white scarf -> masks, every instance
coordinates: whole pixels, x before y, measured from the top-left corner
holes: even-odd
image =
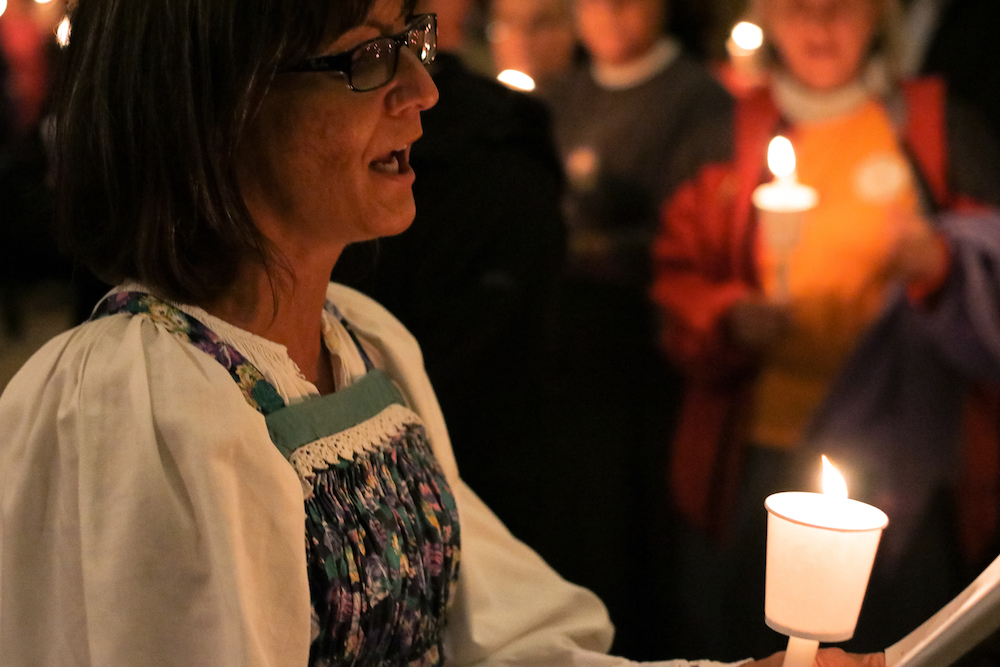
[[[665,37],[658,40],[646,54],[636,60],[623,65],[593,64],[591,68],[592,75],[596,83],[601,87],[608,90],[623,90],[635,87],[651,79],[671,65],[679,56],[681,52],[680,44],[675,40]]]
[[[857,78],[841,87],[826,91],[817,91],[807,87],[795,79],[785,71],[779,71],[773,75],[771,88],[773,99],[778,109],[791,123],[814,123],[847,115],[855,111],[870,99],[884,96],[889,88],[889,80],[886,66],[882,60],[875,58],[864,68]]]

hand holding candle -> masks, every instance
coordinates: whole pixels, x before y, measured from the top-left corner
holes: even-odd
[[[853,636],[881,533],[889,520],[881,510],[849,498],[842,478],[824,457],[824,494],[791,492],[774,494],[765,500],[768,516],[766,570],[765,620],[769,627],[790,637],[784,667],[811,667],[820,641],[829,642],[845,641]]]
[[[790,256],[799,243],[805,213],[817,205],[818,195],[815,189],[799,183],[796,176],[796,162],[793,147],[787,138],[778,135],[770,143],[767,157],[769,167],[776,179],[755,189],[752,200],[759,214],[758,219],[763,240],[777,259],[777,277],[776,300],[781,302],[789,299],[789,266]]]

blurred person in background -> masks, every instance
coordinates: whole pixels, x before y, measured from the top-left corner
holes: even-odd
[[[14,106],[9,94],[10,86],[9,82],[10,72],[6,57],[0,48],[0,208],[10,214],[17,192],[12,186],[11,170],[13,165],[13,157],[15,140],[15,119]],[[0,280],[0,332],[16,334],[20,332],[21,318],[11,277],[4,271]],[[11,223],[9,218],[0,223],[0,236],[6,243],[10,243]],[[7,259],[0,256],[0,261]]]
[[[0,198],[3,208],[0,226],[0,300],[5,328],[16,336],[22,335],[25,325],[26,310],[30,308],[28,288],[39,281],[56,279],[67,280],[70,274],[69,263],[57,250],[51,223],[51,197],[46,180],[49,165],[41,134],[41,122],[45,113],[50,91],[52,65],[57,47],[53,31],[52,8],[27,0],[11,0],[0,20],[0,48],[7,65],[4,92],[9,108],[8,132],[0,162]]]
[[[48,22],[41,16],[35,15],[42,10],[34,0],[10,0],[6,10],[0,18],[0,44],[9,62],[10,70],[9,87],[16,106],[16,125],[21,132],[28,133],[38,123],[49,94],[50,76],[50,63],[46,52],[50,44],[54,42],[54,35]]]
[[[996,552],[997,484],[996,383],[1000,376],[1000,330],[997,326],[1000,250],[1000,220],[992,207],[1000,201],[1000,159],[981,120],[951,100],[939,80],[901,81],[899,74],[899,6],[892,0],[760,0],[755,8],[770,46],[770,85],[738,102],[734,115],[715,130],[730,143],[726,160],[706,166],[676,190],[666,206],[655,250],[654,296],[663,311],[663,347],[684,370],[687,386],[671,464],[672,496],[695,534],[686,540],[684,609],[698,615],[687,626],[712,628],[702,647],[723,635],[735,646],[776,647],[782,639],[763,627],[764,497],[775,491],[813,487],[822,451],[845,469],[854,494],[883,508],[891,517],[855,638],[856,646],[888,646],[940,607],[967,582],[958,564],[960,546],[968,565]],[[796,149],[799,180],[819,190],[819,206],[806,214],[801,239],[789,258],[788,299],[778,298],[778,259],[762,237],[750,198],[755,187],[767,179],[767,145],[776,134],[788,135]]]
[[[650,242],[655,234],[658,206],[676,186],[724,148],[703,130],[713,126],[712,120],[727,117],[732,103],[728,95],[695,60],[685,54],[679,42],[664,33],[669,8],[665,0],[576,0],[575,9],[578,31],[589,58],[563,77],[546,97],[553,109],[557,141],[570,186],[566,204],[570,238],[569,274],[574,278],[641,289],[648,284]],[[645,303],[644,291],[635,294]]]
[[[420,341],[426,368],[448,423],[449,433],[464,476],[516,534],[546,557],[550,545],[564,540],[556,519],[537,510],[558,470],[541,434],[547,348],[551,340],[549,317],[556,277],[564,256],[565,234],[560,208],[564,180],[552,141],[550,117],[542,102],[470,71],[459,57],[465,43],[471,0],[423,0],[421,7],[439,17],[439,51],[429,70],[439,90],[439,103],[422,114],[424,134],[411,150],[410,160],[418,176],[413,189],[417,212],[413,225],[399,235],[347,247],[338,263],[333,277],[368,294],[392,311]]]
[[[544,91],[552,80],[565,72],[571,65],[577,52],[577,44],[573,21],[572,0],[489,0],[487,34],[496,71],[514,70],[529,75],[539,90]]]
[[[726,146],[712,133],[732,109],[730,96],[666,31],[670,6],[665,0],[575,0],[576,29],[589,57],[543,91],[553,110],[557,143],[569,184],[564,204],[568,234],[568,255],[556,313],[558,345],[553,350],[554,375],[551,442],[571,466],[559,484],[564,490],[558,513],[578,538],[551,559],[571,578],[599,591],[619,629],[617,650],[634,657],[658,653],[657,642],[670,643],[671,608],[655,602],[665,594],[650,592],[665,582],[671,569],[664,554],[669,531],[664,522],[662,469],[680,391],[679,380],[657,347],[654,309],[649,301],[651,244],[658,228],[657,208],[677,184],[694,174],[702,163],[723,158]]]

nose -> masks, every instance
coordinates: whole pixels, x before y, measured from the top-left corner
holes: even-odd
[[[836,2],[821,3],[812,6],[805,10],[808,20],[813,23],[818,25],[827,26],[838,18],[841,9]]]
[[[428,109],[434,106],[438,100],[438,91],[427,69],[410,49],[402,49],[393,88],[389,91],[386,100],[390,113],[399,114],[414,110],[418,112]]]

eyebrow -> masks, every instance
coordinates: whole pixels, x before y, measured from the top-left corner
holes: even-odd
[[[394,24],[387,24],[372,20],[365,20],[362,26],[376,29],[386,34],[395,32],[396,29]],[[396,21],[403,19],[405,24],[405,19],[409,18],[412,14],[412,12],[408,6],[409,3],[404,3],[399,14],[396,19]]]
[[[366,27],[376,29],[383,33],[392,32],[394,31],[394,26],[391,24],[387,24],[379,22],[371,21],[365,21],[362,25],[362,27]]]

